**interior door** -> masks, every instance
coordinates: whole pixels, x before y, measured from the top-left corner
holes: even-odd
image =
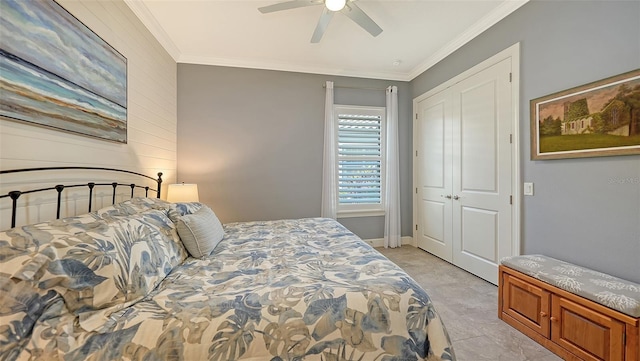
[[[514,169],[515,151],[512,142],[514,122],[514,97],[511,80],[512,56],[493,60],[444,84],[441,90],[422,98],[418,98],[414,104],[415,113],[414,130],[416,202],[416,240],[417,246],[492,283],[497,284],[499,259],[514,254],[513,231],[512,188],[517,176]]]
[[[510,77],[511,67],[511,59],[507,58],[461,81],[452,87],[452,146],[453,152],[452,183],[453,263],[488,281],[497,284],[499,259],[511,255],[512,215],[511,205],[512,187],[512,102]]]
[[[433,254],[450,262],[452,261],[452,230],[451,215],[452,183],[451,178],[452,174],[451,145],[449,140],[451,133],[451,98],[447,92],[441,92],[418,103],[417,108],[416,132],[417,170],[417,184],[416,188],[418,203],[416,208],[417,212],[417,246]]]

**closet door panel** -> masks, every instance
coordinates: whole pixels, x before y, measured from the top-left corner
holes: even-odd
[[[498,234],[498,212],[471,207],[462,207],[462,215],[461,248],[461,252],[483,259],[489,262],[495,262],[497,257],[497,251],[495,244]]]
[[[417,211],[418,226],[417,233],[417,246],[447,261],[452,262],[451,223],[451,155],[449,139],[451,131],[450,124],[451,100],[444,93],[439,93],[418,103],[418,118],[416,122],[417,142],[417,193],[418,198]]]
[[[511,67],[510,59],[505,59],[461,81],[451,88],[453,94],[452,113],[453,135],[452,158],[453,162],[452,177],[453,202],[452,206],[453,242],[453,263],[458,266],[497,285],[498,265],[500,259],[511,254],[511,206],[510,202],[512,173],[511,160],[512,150],[510,140],[512,126],[511,111],[511,84],[508,79]]]
[[[432,242],[440,243],[443,247],[446,246],[445,241],[445,220],[447,216],[445,212],[447,208],[445,203],[427,200],[424,200],[421,208],[423,212],[421,213],[422,219],[421,219],[423,226],[423,237],[427,238]]]
[[[498,183],[497,177],[498,173],[496,157],[497,153],[497,113],[495,101],[495,95],[496,83],[494,78],[479,84],[475,84],[470,88],[459,93],[460,117],[459,133],[460,137],[459,149],[460,163],[460,190],[468,192],[478,192],[496,194]]]

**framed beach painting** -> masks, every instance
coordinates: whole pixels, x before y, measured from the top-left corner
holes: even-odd
[[[57,3],[52,0],[37,1],[1,0],[0,7],[2,18],[0,26],[0,115],[10,119],[121,143],[127,143],[127,59]]]
[[[640,69],[535,99],[530,101],[531,117],[531,159],[551,159],[608,156],[640,154]]]

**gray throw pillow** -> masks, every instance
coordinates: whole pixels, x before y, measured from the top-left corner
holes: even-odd
[[[211,209],[204,205],[194,213],[185,215],[179,218],[176,226],[178,234],[189,253],[196,258],[202,258],[211,254],[211,253],[224,236],[224,231],[222,225],[219,220]]]

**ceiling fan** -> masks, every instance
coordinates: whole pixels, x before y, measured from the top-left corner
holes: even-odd
[[[311,43],[319,43],[334,14],[340,12],[348,17],[374,37],[380,34],[383,30],[367,15],[356,4],[354,0],[293,0],[257,8],[262,13],[268,13],[304,7],[324,4],[325,6],[311,39]]]

